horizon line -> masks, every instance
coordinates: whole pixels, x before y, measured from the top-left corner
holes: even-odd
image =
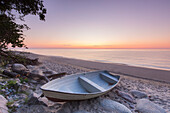
[[[170,49],[170,48],[55,48],[41,47],[28,47],[28,49]],[[22,49],[24,48],[20,48],[18,49]],[[26,48],[25,47],[25,49],[26,49]]]

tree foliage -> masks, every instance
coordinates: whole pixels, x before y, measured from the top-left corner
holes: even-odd
[[[21,47],[25,46],[23,42],[24,38],[23,36],[23,32],[22,29],[26,26],[17,24],[11,20],[11,18],[4,14],[1,15],[0,16],[0,48],[7,49],[7,48],[10,43],[12,47]]]
[[[44,8],[43,1],[41,0],[0,0],[0,50],[5,49],[7,49],[9,45],[12,47],[26,47],[24,43],[23,44],[24,39],[23,34],[23,30],[26,29],[28,30],[30,28],[25,24],[17,24],[16,21],[17,18],[21,20],[22,21],[24,21],[24,17],[27,15],[31,14],[32,15],[38,15],[40,19],[41,20],[45,20],[46,9]],[[17,13],[18,17],[16,15]]]

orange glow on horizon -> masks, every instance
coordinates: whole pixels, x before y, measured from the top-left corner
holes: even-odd
[[[47,44],[49,45],[41,44],[38,44],[34,45],[30,45],[29,48],[56,48],[71,49],[165,49],[163,48],[167,49],[170,48],[170,45],[168,44],[164,45],[166,44],[159,46],[161,45],[157,45],[143,44],[128,44],[120,45],[122,44],[118,45],[119,44],[115,45],[117,44],[110,45],[112,44],[106,45],[78,45],[62,44]]]

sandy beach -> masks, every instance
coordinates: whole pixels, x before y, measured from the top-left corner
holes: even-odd
[[[34,54],[32,54],[32,57],[38,57],[42,62],[45,61],[62,64],[71,65],[79,67],[83,67],[88,69],[99,70],[108,70],[108,71],[129,76],[135,77],[142,78],[150,80],[153,80],[161,82],[165,82],[170,83],[170,71],[164,70],[155,69],[140,67],[131,66],[123,64],[113,63],[105,63],[90,61],[85,60],[75,59],[53,56],[46,56]]]
[[[170,79],[170,71],[159,70],[146,68],[127,66],[128,65],[115,64],[111,64],[95,62],[88,61],[82,60],[65,58],[61,57],[47,56],[35,54],[30,53],[32,54],[27,54],[28,57],[33,58],[39,58],[40,63],[41,62],[47,67],[59,73],[62,72],[66,72],[69,74],[85,72],[95,70],[107,70],[111,72],[122,74],[120,83],[118,84],[119,85],[107,94],[100,97],[98,98],[109,98],[119,102],[123,104],[129,108],[133,112],[135,112],[135,107],[133,108],[129,103],[125,101],[120,98],[118,98],[114,95],[116,90],[118,89],[125,92],[129,92],[131,90],[137,90],[145,92],[147,94],[151,101],[165,109],[167,112],[170,111],[170,83],[169,85]],[[74,109],[73,111],[80,108],[75,106],[78,105],[73,102],[70,103],[66,103],[67,108],[71,104]],[[136,106],[135,102],[132,106]],[[87,109],[85,108],[81,107],[83,108],[81,109]]]

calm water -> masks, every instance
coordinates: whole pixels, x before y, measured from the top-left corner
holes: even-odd
[[[39,54],[53,56],[59,56],[71,58],[81,59],[94,61],[110,63],[119,63],[131,65],[136,66],[146,67],[155,68],[166,70],[170,70],[170,49],[29,49],[24,51],[27,51]]]

